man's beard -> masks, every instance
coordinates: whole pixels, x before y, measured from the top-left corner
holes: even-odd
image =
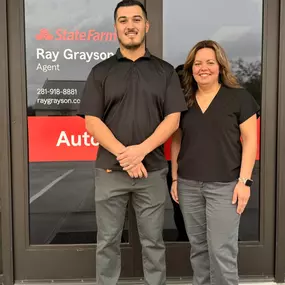
[[[141,41],[142,42],[136,43],[124,44],[118,36],[118,39],[119,43],[125,48],[129,50],[135,50],[142,46],[143,43],[144,45],[145,39],[145,35],[144,35]]]

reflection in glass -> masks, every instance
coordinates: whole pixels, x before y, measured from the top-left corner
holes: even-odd
[[[88,243],[96,243],[96,233],[97,229],[95,215],[94,186],[94,162],[45,162],[41,163],[30,163],[30,244],[65,244]],[[122,237],[122,242],[128,242],[128,218],[126,217],[125,226]]]
[[[188,241],[187,233],[186,232],[183,217],[180,208],[179,204],[176,203],[172,198],[171,193],[170,195],[172,181],[171,172],[171,165],[170,161],[168,162],[169,166],[169,172],[167,176],[167,182],[169,191],[169,195],[165,206],[165,220],[163,233],[164,235],[164,240],[170,242],[177,242]]]
[[[163,58],[172,64],[175,68],[184,63],[191,48],[199,41],[209,39],[219,42],[225,50],[231,62],[233,70],[242,86],[244,86],[255,98],[257,102],[261,105],[261,67],[262,35],[262,0],[250,0],[230,1],[226,0],[206,1],[183,0],[179,1],[179,6],[175,1],[169,0],[163,0]],[[251,197],[246,209],[241,218],[239,240],[244,241],[259,240],[259,186],[260,174],[259,169],[260,151],[260,144],[258,144],[258,150],[253,175],[254,184],[251,190]],[[175,225],[174,230],[180,228],[180,232],[183,232],[180,226],[182,223],[179,212],[176,207],[174,211],[169,202],[165,215],[165,232],[167,232],[169,224]],[[172,236],[165,235],[165,241],[173,241]],[[259,119],[258,126],[259,142],[260,140],[260,121]],[[177,233],[176,238],[180,235]]]
[[[80,100],[81,93],[87,76],[94,65],[114,54],[118,45],[116,34],[113,25],[113,12],[118,0],[111,0],[102,2],[85,0],[63,0],[59,2],[55,0],[25,0],[25,21],[27,86],[29,153],[29,192],[30,244],[67,244],[96,243],[96,228],[94,192],[94,170],[97,148],[96,142],[86,133],[83,119],[75,116]],[[128,220],[127,218],[121,242],[128,242]]]

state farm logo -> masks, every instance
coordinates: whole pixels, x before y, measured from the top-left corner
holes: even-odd
[[[52,34],[51,35],[47,29],[41,29],[39,33],[39,34],[36,35],[36,40],[53,40],[54,38],[54,36]]]
[[[93,29],[89,29],[88,31],[69,31],[65,29],[57,29],[53,35],[48,29],[44,28],[39,31],[39,33],[34,37],[39,41],[43,40],[72,41],[102,41],[100,42],[116,41],[117,39],[117,35],[115,31],[113,32],[100,32]]]

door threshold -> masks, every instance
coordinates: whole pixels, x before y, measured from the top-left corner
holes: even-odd
[[[18,281],[14,284],[17,285],[45,285],[49,284],[56,285],[96,285],[95,281],[87,281],[81,280],[82,281],[74,280],[66,281],[68,280],[60,281],[49,280],[45,281],[32,281],[28,280],[30,281]],[[244,285],[276,285],[277,283],[272,281],[268,283],[268,279],[263,281],[262,282],[262,279],[256,281],[250,280],[240,280],[239,284]],[[192,285],[192,280],[190,279],[168,279],[167,281],[167,285]],[[132,279],[128,280],[120,280],[117,285],[142,285],[144,284],[143,280],[135,279]],[[278,283],[278,285],[285,285],[285,283]]]
[[[15,285],[45,285],[49,284],[58,285],[96,285],[96,282],[43,282],[39,283],[29,282],[21,282],[19,283],[15,283]],[[247,283],[249,282],[241,282],[238,284],[247,285],[277,285],[277,283],[275,282],[253,282]],[[192,285],[191,281],[172,281],[168,282],[167,280],[167,285]],[[145,284],[143,282],[135,281],[129,281],[125,282],[121,281],[123,282],[118,282],[118,285],[141,285]],[[278,285],[285,285],[285,283],[278,283]]]

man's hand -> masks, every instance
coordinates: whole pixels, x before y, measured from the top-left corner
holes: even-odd
[[[117,157],[117,158],[122,168],[123,166],[123,170],[128,171],[135,167],[136,166],[140,163],[141,163],[145,156],[146,156],[146,152],[142,146],[143,145],[134,145],[132,146],[126,147]]]
[[[128,171],[127,171],[130,177],[135,178],[140,178],[145,177],[146,179],[148,175],[146,170],[143,164],[141,163],[139,163],[139,164]]]
[[[232,201],[232,204],[236,204],[236,202],[238,202],[237,211],[237,213],[241,215],[243,212],[247,204],[250,197],[250,187],[246,186],[244,183],[240,182],[238,182],[235,188]]]
[[[172,182],[171,191],[171,195],[174,201],[179,204],[178,196],[177,185],[177,181],[173,181],[175,182]]]

